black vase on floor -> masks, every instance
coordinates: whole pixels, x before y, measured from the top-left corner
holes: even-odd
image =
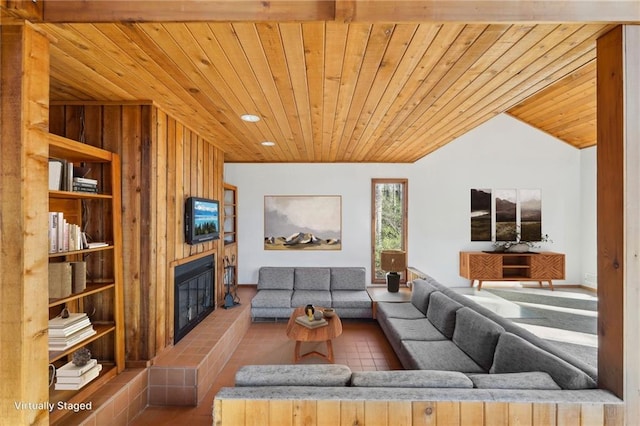
[[[397,272],[388,272],[386,276],[387,284],[387,288],[389,292],[393,292],[394,293],[399,291],[400,278],[400,274]]]

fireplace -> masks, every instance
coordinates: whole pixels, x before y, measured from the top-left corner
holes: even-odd
[[[211,255],[177,266],[174,275],[174,344],[184,337],[200,322],[215,309],[214,298],[215,272],[215,257]]]

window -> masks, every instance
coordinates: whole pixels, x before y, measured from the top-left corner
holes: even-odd
[[[384,283],[386,271],[380,269],[380,251],[394,249],[407,251],[407,231],[408,179],[372,179],[372,249],[372,283]],[[405,280],[404,273],[402,280]]]

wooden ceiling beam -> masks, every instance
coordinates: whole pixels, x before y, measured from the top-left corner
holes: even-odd
[[[383,0],[335,0],[335,20],[339,22],[430,22],[445,23],[449,22],[466,23],[549,23],[570,22],[593,23],[640,23],[640,6],[637,1],[623,0],[602,0],[598,1],[568,0],[535,1],[527,0],[413,0],[405,1]]]
[[[131,1],[119,0],[106,1],[102,0],[45,0],[44,21],[48,23],[113,22],[230,22],[249,21],[256,22],[279,21],[328,21],[334,18],[334,2],[321,0],[271,0],[267,1],[247,0],[220,0],[208,1],[186,0],[135,0]]]
[[[637,1],[623,0],[553,0],[541,1],[519,0],[416,0],[405,1],[375,0],[219,0],[208,1],[188,0],[115,0],[111,1],[97,0],[41,0],[37,7],[41,8],[44,2],[43,21],[51,23],[108,22],[260,22],[286,21],[291,22],[324,21],[375,23],[380,22],[427,22],[500,23],[563,22],[618,23],[640,23],[640,6]],[[5,1],[1,4],[18,5],[25,13],[33,8],[27,1]],[[34,14],[33,19],[39,20],[39,16]]]

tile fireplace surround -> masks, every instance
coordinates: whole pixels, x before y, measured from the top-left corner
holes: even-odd
[[[149,369],[149,405],[172,405],[195,406],[202,400],[213,384],[216,377],[230,358],[251,324],[250,305],[248,302],[229,310],[219,307],[209,315],[188,334],[174,346],[164,351],[154,360],[154,364]],[[255,288],[241,288],[238,293],[241,300],[249,301],[255,292]]]

